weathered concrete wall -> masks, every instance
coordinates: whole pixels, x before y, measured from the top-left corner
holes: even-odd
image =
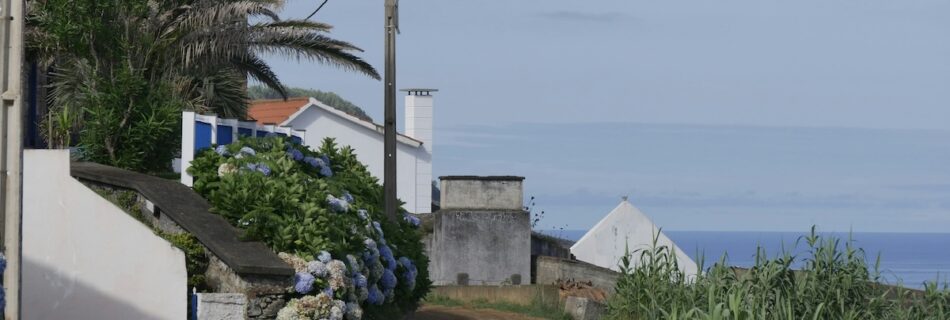
[[[246,295],[233,293],[197,293],[197,318],[200,320],[221,320],[242,319],[246,319],[247,301]]]
[[[613,293],[615,289],[616,283],[620,275],[618,272],[580,261],[541,256],[536,259],[537,284],[554,284],[558,279],[565,280],[572,279],[576,281],[590,281],[595,288],[602,289],[609,293]]]
[[[477,285],[526,284],[530,282],[530,223],[528,213],[524,211],[493,212],[487,211],[447,211],[443,210],[436,214],[430,250],[430,277],[435,285]]]
[[[445,210],[452,209],[479,209],[502,210],[523,210],[523,177],[505,176],[486,177],[468,176],[446,176],[440,177],[441,183],[441,209]]]
[[[606,313],[606,306],[596,301],[581,297],[570,296],[565,299],[564,308],[565,312],[571,315],[574,320],[597,320],[602,318]]]
[[[570,241],[560,239],[535,232],[532,232],[531,241],[531,256],[546,256],[562,258],[566,259],[571,257],[571,254],[569,245]]]
[[[184,254],[124,211],[71,177],[68,150],[27,150],[24,155],[24,178],[22,300],[22,319],[183,319],[187,313],[187,279]]]
[[[482,300],[492,303],[509,303],[521,305],[530,305],[536,301],[544,305],[555,306],[559,303],[559,291],[557,287],[550,285],[522,285],[518,286],[448,286],[434,287],[431,292],[433,295],[445,297],[455,300],[465,302],[470,302],[478,300]]]

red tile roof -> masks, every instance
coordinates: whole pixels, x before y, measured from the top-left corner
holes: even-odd
[[[251,102],[248,111],[248,118],[256,121],[260,124],[281,124],[302,107],[307,105],[309,101],[309,97],[295,97],[284,101],[283,99],[263,100],[256,100]]]

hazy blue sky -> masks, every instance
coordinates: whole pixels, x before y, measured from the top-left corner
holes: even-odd
[[[814,223],[830,230],[947,232],[950,223],[950,1],[828,0],[767,1],[763,0],[676,1],[591,0],[587,1],[542,0],[492,1],[402,0],[398,87],[436,87],[435,174],[510,174],[526,176],[527,190],[549,214],[544,225],[587,229],[626,195],[660,225],[679,230],[802,230]],[[362,106],[375,119],[382,117],[382,83],[320,65],[276,58],[269,59],[287,85],[334,91]],[[382,0],[331,0],[314,18],[337,26],[332,35],[365,48],[364,58],[382,69]],[[304,17],[321,1],[289,1],[283,16]]]

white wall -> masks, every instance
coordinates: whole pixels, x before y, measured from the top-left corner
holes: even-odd
[[[353,148],[358,159],[367,166],[370,173],[382,181],[384,170],[383,147],[383,135],[371,129],[329,113],[316,107],[312,107],[303,112],[286,125],[299,130],[306,130],[306,143],[313,148],[319,148],[325,138],[330,137],[335,138],[339,146],[349,146]],[[419,203],[417,195],[417,161],[431,161],[431,158],[424,148],[412,146],[401,142],[397,142],[397,196],[406,203],[405,208],[409,211],[415,213],[431,213],[431,202]],[[425,181],[427,191],[431,197],[431,181]]]
[[[664,246],[675,251],[675,255],[679,268],[687,277],[694,277],[699,272],[697,264],[669,238],[659,230],[649,218],[625,199],[619,205],[600,221],[570,248],[572,254],[579,260],[616,271],[620,271],[619,263],[628,250],[634,255],[630,265],[635,267],[640,265],[638,250],[652,250],[654,237],[657,237],[657,246]]]
[[[144,225],[70,176],[68,150],[27,150],[24,155],[23,261],[22,282],[22,319],[184,319],[187,313],[187,286],[184,254]]]

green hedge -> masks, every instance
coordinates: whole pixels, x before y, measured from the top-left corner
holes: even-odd
[[[212,203],[213,211],[244,231],[248,240],[263,241],[297,269],[294,291],[299,298],[291,301],[281,313],[287,319],[325,318],[333,319],[345,313],[347,318],[388,319],[416,308],[419,300],[428,293],[430,284],[427,272],[428,260],[424,254],[417,217],[402,211],[394,222],[387,219],[382,212],[383,192],[380,184],[357,159],[351,147],[337,147],[332,139],[325,140],[319,150],[312,150],[278,135],[264,138],[246,138],[232,144],[203,151],[194,160],[188,172],[194,176],[194,189]]]

